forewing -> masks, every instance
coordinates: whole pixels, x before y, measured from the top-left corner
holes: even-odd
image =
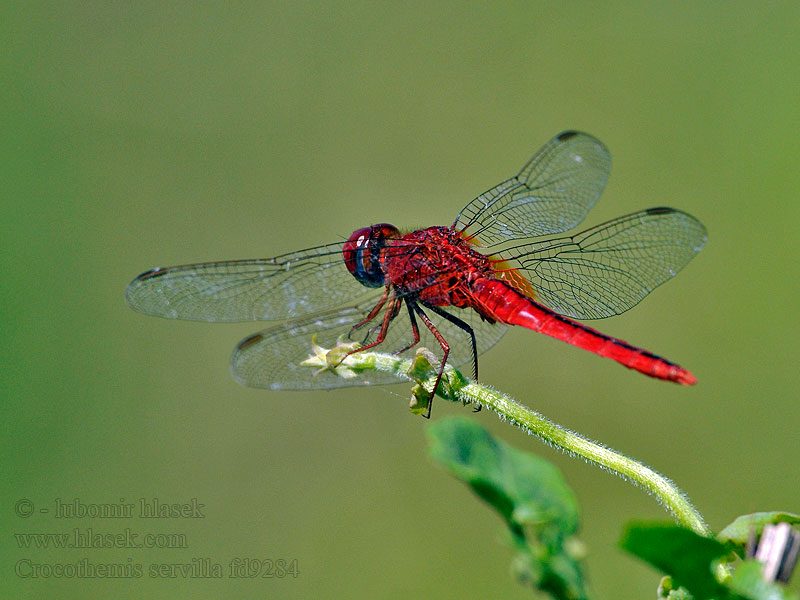
[[[154,269],[140,275],[129,284],[126,293],[127,302],[133,309],[146,314],[168,318],[215,322],[287,319],[326,310],[347,303],[354,303],[367,294],[374,294],[374,290],[363,286],[348,272],[342,257],[342,243],[336,243],[280,256],[275,258],[206,263]]]
[[[312,355],[312,336],[323,348],[332,348],[340,342],[358,342],[365,345],[375,340],[379,331],[383,312],[369,325],[352,332],[352,326],[361,322],[377,301],[377,297],[359,305],[338,310],[325,315],[301,318],[269,328],[242,341],[234,351],[231,362],[232,370],[237,380],[247,386],[280,390],[334,389],[342,387],[399,383],[396,375],[372,371],[363,372],[356,377],[348,378],[300,364]],[[470,339],[466,333],[438,315],[428,311],[430,317],[452,348],[448,363],[456,366],[471,365],[472,355]],[[414,340],[407,309],[404,305],[391,324],[384,342],[371,351],[396,354]],[[472,326],[478,338],[478,351],[483,352],[495,344],[506,330],[505,326],[481,321],[478,314],[473,311],[452,310],[451,312]],[[441,347],[423,323],[419,322],[420,344],[406,351],[402,356],[413,356],[414,349],[425,346],[441,358]],[[471,366],[465,374],[471,377]]]
[[[525,165],[518,175],[503,182],[474,199],[459,214],[454,225],[455,230],[465,230],[464,237],[472,238],[475,243],[488,247],[511,240],[563,232],[579,224],[601,195],[610,171],[611,161],[609,151],[599,140],[585,133],[570,131],[555,136]]]
[[[670,208],[653,208],[616,219],[573,236],[546,240],[504,250],[502,256],[507,259],[507,266],[518,268],[529,280],[532,285],[535,300],[563,315],[578,319],[594,319],[608,317],[626,311],[638,303],[653,289],[671,278],[701,250],[707,238],[705,227],[689,214]]]

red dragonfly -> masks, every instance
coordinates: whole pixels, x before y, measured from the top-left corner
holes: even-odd
[[[457,365],[471,363],[477,379],[477,356],[498,342],[508,325],[520,325],[616,361],[649,376],[686,385],[695,384],[695,376],[679,365],[574,321],[609,317],[629,310],[656,287],[675,275],[705,245],[705,227],[691,215],[672,208],[652,208],[621,217],[570,236],[552,237],[580,224],[601,194],[610,171],[610,154],[602,143],[590,135],[567,130],[550,140],[518,173],[470,201],[449,227],[437,226],[404,233],[386,222],[355,230],[348,240],[265,259],[216,262],[153,269],[138,276],[127,288],[127,301],[134,310],[159,317],[215,322],[275,320],[283,321],[240,342],[232,356],[232,373],[244,385],[263,388],[301,390],[398,382],[392,375],[369,371],[348,379],[327,371],[315,375],[300,364],[308,357],[313,334],[321,346],[332,347],[343,340],[360,342],[357,352],[379,346],[381,351],[401,353],[418,344],[441,346],[442,360],[434,392],[448,361]]]

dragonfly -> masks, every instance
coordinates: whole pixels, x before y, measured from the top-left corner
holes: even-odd
[[[631,309],[655,288],[674,276],[703,248],[708,236],[705,228],[695,217],[674,208],[656,207],[623,216],[572,235],[563,235],[583,221],[604,190],[611,166],[610,152],[599,140],[585,133],[567,130],[550,139],[517,174],[476,197],[463,208],[450,226],[436,226],[404,232],[385,222],[355,230],[348,239],[270,258],[203,263],[152,269],[136,277],[125,290],[128,304],[137,312],[167,318],[210,322],[277,321],[270,327],[240,341],[231,358],[232,374],[243,385],[276,390],[306,390],[397,383],[395,375],[379,372],[363,372],[357,377],[340,377],[333,369],[315,373],[302,364],[309,356],[312,336],[320,346],[334,347],[343,342],[356,342],[348,354],[372,349],[399,354],[419,345],[441,349],[441,358],[431,400],[439,385],[446,365],[470,365],[477,380],[478,356],[498,342],[509,325],[521,326],[610,359],[648,376],[685,385],[695,384],[695,376],[678,364],[577,322],[611,317]]]

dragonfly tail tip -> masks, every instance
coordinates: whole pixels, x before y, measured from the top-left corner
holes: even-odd
[[[697,380],[694,375],[687,370],[681,368],[675,375],[674,381],[682,385],[693,385],[697,383]]]

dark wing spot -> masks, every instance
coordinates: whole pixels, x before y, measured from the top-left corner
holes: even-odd
[[[142,273],[135,279],[141,281],[161,276],[167,273],[168,269],[166,268],[157,267],[149,271]]]
[[[241,341],[238,346],[238,350],[243,350],[252,344],[260,342],[263,338],[263,335],[259,334],[255,334]]]
[[[648,214],[666,214],[675,212],[675,210],[671,208],[667,207],[653,207],[655,208],[650,208],[645,211]]]
[[[567,140],[573,137],[578,134],[578,132],[573,130],[569,130],[561,133],[557,136],[558,141],[562,142]]]

